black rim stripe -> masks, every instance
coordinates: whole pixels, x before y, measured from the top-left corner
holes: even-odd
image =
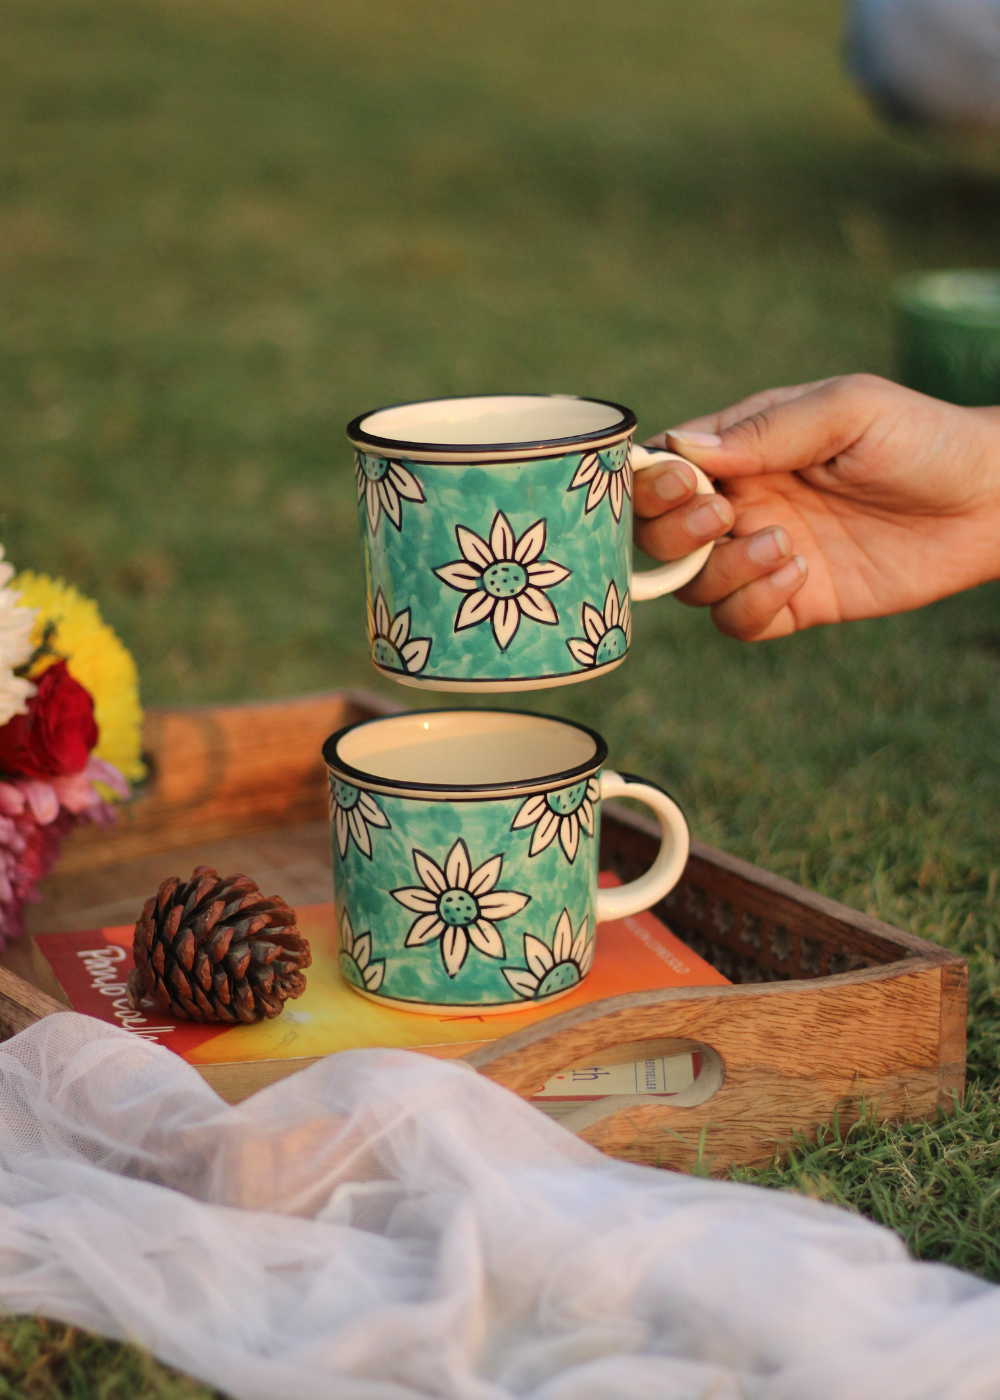
[[[389,405],[367,411],[351,421],[347,428],[347,436],[352,443],[363,448],[374,447],[381,456],[393,457],[408,453],[431,452],[459,457],[470,455],[484,455],[495,452],[533,451],[546,448],[570,448],[578,444],[599,443],[627,436],[635,430],[637,423],[636,415],[628,408],[615,402],[582,397],[580,401],[612,408],[622,414],[622,422],[611,427],[569,437],[510,443],[482,444],[438,444],[381,438],[364,430],[363,423],[376,414],[394,408],[415,407],[425,403],[447,402],[447,399],[434,399]],[[498,397],[519,397],[515,395],[466,395],[453,397],[459,399]],[[522,397],[541,397],[535,394]]]

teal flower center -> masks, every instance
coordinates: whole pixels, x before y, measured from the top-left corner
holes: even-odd
[[[443,922],[450,927],[467,927],[479,918],[479,908],[476,899],[466,891],[461,889],[448,889],[438,899],[438,913]]]
[[[359,798],[359,789],[341,780],[337,779],[334,784],[334,798],[338,806],[345,810],[349,810],[355,806]]]
[[[599,453],[598,458],[602,470],[609,473],[621,471],[625,464],[628,453],[628,442],[615,445],[605,453]]]
[[[579,983],[581,979],[580,970],[573,961],[565,961],[557,964],[549,970],[541,981],[535,994],[539,998],[563,991]]]
[[[625,655],[627,648],[627,640],[624,632],[620,626],[615,626],[606,632],[597,646],[595,653],[595,665],[599,666],[617,660]]]
[[[551,811],[561,816],[567,816],[579,810],[585,800],[587,789],[587,781],[585,780],[572,786],[546,794],[546,801]]]
[[[492,565],[485,570],[482,577],[483,587],[488,594],[498,599],[508,599],[514,597],[523,591],[528,581],[526,570],[517,562],[501,561]]]
[[[376,636],[372,644],[372,657],[376,664],[384,668],[400,672],[404,671],[405,667],[399,651],[386,637]]]
[[[361,454],[360,461],[363,472],[368,479],[375,482],[382,481],[388,472],[390,464],[387,459]]]

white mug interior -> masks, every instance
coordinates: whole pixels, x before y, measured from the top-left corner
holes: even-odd
[[[367,783],[425,787],[446,791],[489,788],[508,789],[555,779],[572,781],[600,768],[608,754],[603,741],[591,731],[577,725],[541,716],[500,711],[451,710],[411,713],[365,722],[341,734],[326,757],[333,768]]]
[[[495,395],[433,400],[377,409],[352,423],[349,435],[364,446],[364,438],[401,447],[464,448],[479,452],[487,448],[537,447],[541,444],[556,446],[598,438],[627,436],[635,427],[635,416],[627,408],[608,402],[564,395]]]

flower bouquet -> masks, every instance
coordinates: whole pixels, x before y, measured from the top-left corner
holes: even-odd
[[[130,784],[145,776],[141,756],[141,711],[135,662],[116,634],[102,620],[96,604],[65,583],[27,571],[16,578],[0,547],[0,948],[23,931],[25,903],[38,899],[37,884],[53,867],[63,837],[74,828],[87,823],[112,824],[115,819],[114,801],[130,796]]]

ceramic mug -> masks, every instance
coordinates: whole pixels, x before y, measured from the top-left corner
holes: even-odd
[[[596,732],[572,722],[512,711],[455,710],[414,712],[356,723],[331,736],[322,748],[330,779],[334,876],[342,975],[361,994],[394,1006],[427,1013],[462,1008],[476,1014],[513,1010],[562,995],[578,984],[591,969],[597,923],[650,908],[675,886],[686,864],[690,837],[682,812],[661,788],[604,769],[608,748]],[[661,824],[662,844],[652,868],[637,880],[611,890],[597,888],[601,800],[625,795],[649,805]]]
[[[443,399],[370,411],[350,423],[365,562],[370,653],[377,669],[403,684],[452,691],[518,691],[571,683],[609,672],[623,661],[631,639],[631,604],[675,591],[701,570],[713,545],[703,545],[684,558],[645,572],[632,571],[632,471],[681,457],[632,446],[636,415],[620,405],[591,399],[540,395]],[[699,494],[711,494],[711,482],[695,467]]]

